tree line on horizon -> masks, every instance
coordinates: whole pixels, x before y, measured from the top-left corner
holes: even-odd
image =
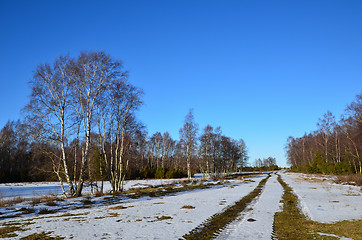
[[[354,101],[347,106],[344,113],[338,122],[332,113],[328,110],[318,121],[317,126],[317,130],[309,133],[305,133],[303,137],[289,137],[287,141],[286,150],[288,162],[291,166],[292,170],[301,171],[311,173],[336,174],[348,174],[355,173],[362,174],[362,93],[356,96]]]
[[[163,133],[157,132],[149,136],[145,127],[136,117],[136,113],[143,104],[143,90],[129,83],[127,71],[123,70],[122,62],[112,58],[104,52],[82,52],[76,59],[64,55],[56,59],[53,64],[42,64],[38,66],[30,83],[31,93],[29,102],[23,109],[25,116],[24,120],[10,121],[0,130],[0,182],[59,180],[65,195],[65,185],[69,186],[70,196],[80,196],[85,182],[102,180],[100,191],[103,191],[103,181],[109,181],[113,192],[123,191],[124,179],[151,178],[191,177],[192,173],[199,172],[206,173],[212,176],[221,173],[237,171],[246,166],[248,158],[246,145],[242,139],[236,140],[222,134],[221,128],[208,125],[199,133],[199,128],[194,119],[192,110],[186,115],[184,123],[179,132],[180,140],[173,140],[168,132]]]

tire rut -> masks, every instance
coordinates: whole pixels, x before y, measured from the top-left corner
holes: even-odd
[[[271,175],[270,174],[263,179],[253,191],[235,203],[231,206],[225,209],[223,212],[215,214],[205,221],[200,225],[192,230],[187,234],[183,235],[181,239],[185,239],[190,240],[195,239],[200,240],[207,239],[211,239],[217,237],[225,228],[229,224],[235,220],[239,217],[241,212],[243,212],[250,203],[254,201],[258,197],[259,197],[267,182]]]

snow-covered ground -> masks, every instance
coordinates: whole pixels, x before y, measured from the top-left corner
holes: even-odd
[[[273,229],[274,215],[281,207],[279,203],[281,198],[283,194],[283,189],[277,180],[277,175],[272,174],[267,182],[263,191],[259,197],[248,207],[247,211],[244,211],[240,216],[240,217],[227,226],[225,230],[219,235],[217,239],[266,239],[270,240],[272,235]]]
[[[294,173],[286,173],[282,175],[283,180],[292,188],[298,197],[300,202],[300,206],[304,214],[312,220],[320,222],[329,223],[346,220],[353,220],[362,219],[362,194],[361,187],[348,185],[335,184],[329,176],[313,175]]]
[[[244,180],[233,180],[223,185],[215,185],[209,188],[182,192],[162,197],[121,198],[111,204],[105,204],[105,200],[111,196],[90,199],[92,203],[83,208],[84,198],[76,198],[58,202],[56,206],[48,206],[44,202],[32,207],[30,202],[23,202],[10,207],[0,207],[0,216],[5,217],[9,214],[16,213],[21,208],[38,208],[33,213],[14,218],[7,218],[0,220],[0,224],[14,222],[33,222],[26,231],[17,232],[19,238],[27,236],[33,233],[50,232],[55,236],[62,236],[68,239],[180,239],[183,235],[188,233],[216,213],[220,212],[252,191],[267,174]],[[313,220],[321,222],[330,222],[354,219],[362,219],[362,200],[360,187],[334,184],[328,177],[291,173],[280,172],[282,179],[290,185],[298,196],[303,212]],[[282,187],[277,181],[277,176],[272,174],[259,197],[252,202],[237,220],[228,225],[218,238],[223,239],[271,239],[274,215],[280,208],[280,202],[283,191]],[[34,197],[49,193],[47,187],[57,187],[52,183],[46,184],[22,184],[21,186],[7,185],[1,184],[0,189],[4,196],[21,196]],[[127,181],[125,188],[131,188],[153,186],[170,183],[176,180],[148,180],[146,181]],[[45,208],[49,210],[58,209],[57,213],[42,215],[38,214],[39,208]],[[24,188],[22,194],[12,195],[8,192],[14,193],[13,189],[19,187]]]
[[[36,182],[32,183],[4,183],[0,184],[0,198],[5,199],[17,197],[21,197],[26,199],[48,195],[61,195],[62,191],[59,182]],[[159,185],[176,183],[185,179],[152,179],[148,180],[133,180],[125,181],[124,189],[127,190],[133,188],[141,188],[155,186],[159,186]],[[104,192],[109,192],[111,189],[110,183],[106,181],[104,183]],[[91,186],[85,186],[83,193],[87,194],[91,192]],[[70,188],[64,183],[64,187],[67,192]],[[102,183],[98,182],[98,187],[100,187]]]
[[[199,225],[208,218],[251,192],[265,176],[252,177],[253,181],[231,181],[231,183],[221,186],[217,185],[207,189],[183,192],[170,196],[155,198],[146,197],[137,199],[128,199],[111,206],[99,206],[95,208],[81,209],[71,211],[72,216],[63,212],[50,215],[22,218],[23,222],[30,218],[35,223],[31,225],[31,229],[25,232],[19,232],[19,238],[41,231],[54,231],[54,235],[64,236],[68,239],[74,238],[75,239],[178,239]],[[124,206],[124,209],[111,209],[120,205]],[[185,206],[192,206],[186,209]]]

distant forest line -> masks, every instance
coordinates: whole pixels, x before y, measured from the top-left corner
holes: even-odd
[[[127,71],[123,69],[122,62],[114,59],[104,52],[81,52],[78,57],[61,56],[55,60],[53,64],[41,64],[36,68],[33,78],[29,83],[31,90],[29,102],[24,108],[24,119],[9,122],[0,130],[0,182],[39,181],[60,181],[62,186],[69,185],[70,195],[77,196],[81,195],[85,181],[105,180],[111,182],[112,192],[122,191],[124,179],[147,178],[155,178],[191,177],[195,171],[212,175],[242,170],[246,166],[248,158],[246,145],[243,139],[233,139],[223,134],[220,127],[214,128],[208,124],[199,134],[199,125],[195,122],[192,110],[186,115],[184,123],[180,128],[180,140],[173,140],[168,132],[163,133],[157,132],[149,135],[145,127],[136,117],[136,113],[143,104],[143,90],[130,84]],[[259,161],[258,169],[276,169],[276,159],[270,157]]]
[[[311,173],[334,174],[348,174],[355,173],[362,174],[362,93],[357,95],[352,103],[348,104],[344,113],[338,122],[334,116],[329,110],[320,118],[317,124],[318,130],[309,133],[305,133],[303,137],[289,137],[286,146],[287,158],[292,170],[301,171]]]

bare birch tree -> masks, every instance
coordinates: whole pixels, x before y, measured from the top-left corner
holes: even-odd
[[[113,99],[112,103],[111,136],[111,158],[109,170],[110,181],[113,191],[123,191],[123,187],[127,169],[130,161],[124,157],[126,148],[125,143],[125,139],[128,131],[132,131],[135,124],[134,112],[139,108],[142,103],[141,98],[143,94],[143,91],[129,84],[120,81],[115,83],[112,89],[113,90],[112,99]]]
[[[104,100],[104,96],[114,82],[121,78],[123,73],[122,68],[122,62],[113,59],[108,55],[103,52],[92,52],[88,53],[82,52],[75,63],[74,70],[74,77],[73,100],[74,109],[81,119],[83,127],[85,141],[85,145],[82,151],[82,157],[77,187],[75,195],[80,196],[83,188],[85,171],[89,161],[90,153],[91,133],[95,120],[97,107],[99,107]]]
[[[195,148],[197,144],[197,140],[198,124],[196,123],[195,122],[192,109],[188,111],[190,112],[186,115],[183,127],[179,130],[180,138],[180,140],[185,150],[188,179],[190,180],[191,178],[191,161],[192,155],[195,150]]]
[[[208,125],[203,129],[203,133],[200,137],[200,146],[199,153],[202,160],[205,165],[206,174],[210,177],[211,172],[211,168],[213,156],[213,144],[215,136],[213,132],[213,127],[209,125]]]
[[[319,121],[317,124],[318,127],[320,132],[321,132],[323,138],[323,142],[324,152],[325,162],[328,162],[328,156],[329,150],[328,152],[329,146],[329,141],[332,135],[332,132],[334,128],[335,124],[335,118],[331,112],[330,111],[326,111],[328,112],[322,116],[324,117],[321,119],[319,119]]]
[[[36,139],[43,141],[60,149],[61,155],[54,155],[61,160],[64,175],[69,186],[70,192],[73,196],[75,189],[69,171],[69,162],[65,152],[66,140],[73,123],[70,118],[71,114],[70,103],[70,94],[72,86],[72,72],[70,69],[73,62],[67,57],[59,57],[52,66],[48,64],[41,64],[36,70],[33,78],[30,82],[30,84],[32,91],[30,98],[30,102],[25,108],[32,131],[33,135],[36,135]],[[63,181],[62,176],[59,172],[60,167],[53,161],[53,166],[61,184]]]

